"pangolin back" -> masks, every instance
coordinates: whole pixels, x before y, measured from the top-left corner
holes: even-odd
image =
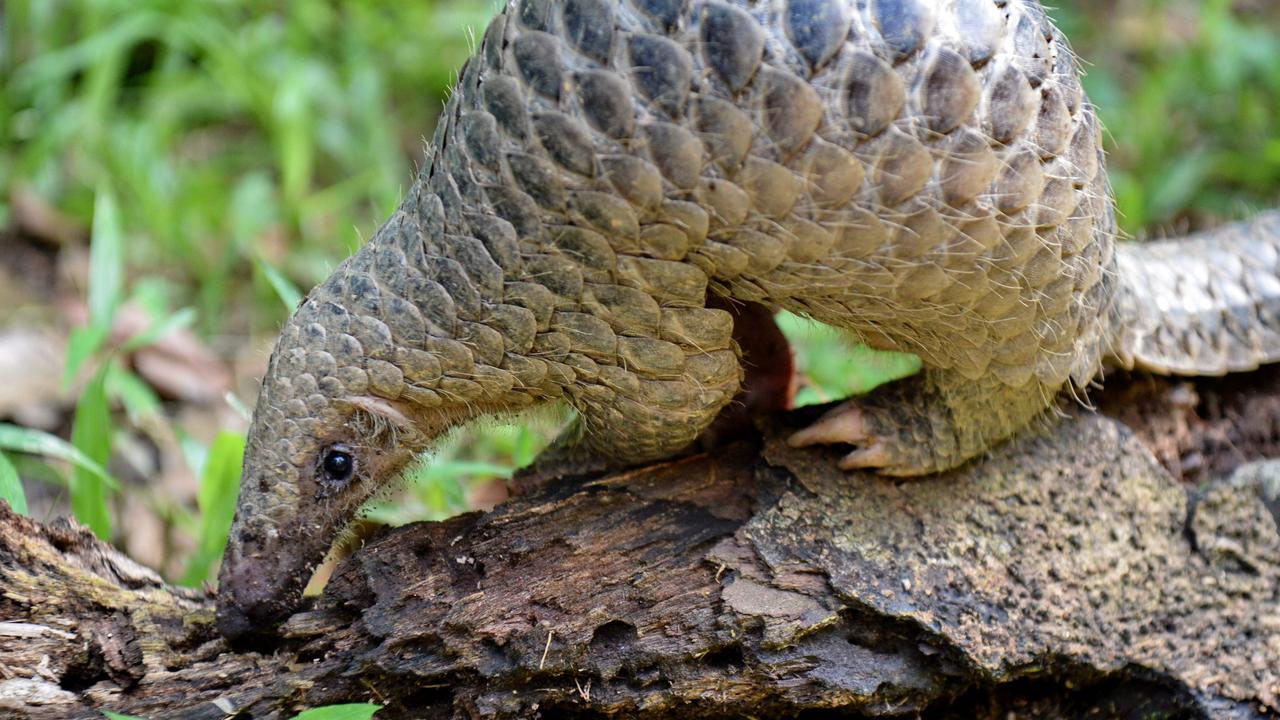
[[[1038,3],[786,0],[763,3],[579,0],[520,0],[491,23],[443,113],[425,166],[403,205],[360,253],[315,291],[299,315],[334,330],[328,306],[348,310],[343,331],[366,348],[387,345],[399,353],[364,368],[376,393],[432,403],[479,402],[520,386],[567,398],[587,416],[589,435],[632,458],[653,456],[689,440],[736,391],[738,376],[726,313],[704,309],[708,293],[792,310],[853,331],[873,344],[915,352],[932,368],[1020,387],[1033,381],[1049,388],[1094,376],[1110,330],[1115,224],[1102,164],[1098,118],[1081,90],[1074,56]],[[410,358],[445,344],[454,349],[441,373],[422,373]]]

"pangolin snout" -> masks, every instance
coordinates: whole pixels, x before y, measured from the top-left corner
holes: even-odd
[[[234,641],[258,635],[267,635],[296,609],[301,600],[302,585],[306,578],[305,567],[296,567],[282,554],[246,545],[237,549],[243,551],[226,556],[219,578],[219,592],[217,602],[217,626],[220,633],[229,640]]]
[[[218,578],[217,627],[223,636],[233,641],[255,636],[267,636],[301,604],[303,589],[315,564],[323,555],[325,538],[304,532],[298,521],[298,509],[287,503],[272,503],[260,489],[254,462],[248,462],[242,479],[241,496]]]
[[[246,544],[224,559],[218,580],[218,631],[232,641],[253,635],[267,632],[291,613],[301,599],[302,568],[291,568],[292,564],[274,552],[262,552]]]

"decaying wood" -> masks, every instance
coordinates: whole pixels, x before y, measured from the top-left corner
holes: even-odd
[[[1189,492],[1170,478],[1132,434],[1107,418],[1082,413],[952,476],[905,482],[837,473],[829,453],[791,450],[769,429],[761,446],[742,445],[620,474],[553,481],[490,512],[386,531],[346,560],[313,608],[289,620],[278,646],[231,650],[213,633],[211,594],[173,588],[68,522],[42,525],[0,509],[0,717],[88,718],[105,708],[150,718],[282,718],[303,707],[364,700],[387,706],[378,717],[777,717],[821,711],[823,717],[1274,717],[1280,714],[1280,538],[1262,497],[1280,472],[1261,466],[1250,477]]]

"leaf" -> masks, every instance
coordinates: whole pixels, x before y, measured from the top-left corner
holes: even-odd
[[[103,713],[107,720],[144,720],[146,719],[135,716],[122,714],[104,710]]]
[[[277,209],[281,203],[275,198],[274,186],[270,174],[262,171],[256,171],[247,174],[237,182],[230,198],[230,222],[232,238],[238,251],[248,255],[259,242],[263,233],[270,227],[279,223]]]
[[[72,332],[68,345],[63,382],[69,386],[86,361],[103,346],[109,335],[116,311],[122,301],[124,269],[124,244],[118,208],[113,193],[103,188],[96,194],[90,251],[88,289],[89,323],[87,327],[77,328]]]
[[[72,444],[99,467],[104,467],[110,457],[112,428],[105,388],[107,371],[104,367],[86,387],[77,405],[72,431]],[[78,520],[91,528],[100,539],[109,540],[111,532],[110,514],[106,502],[106,485],[103,481],[102,476],[78,465],[74,470],[70,491],[73,513]]]
[[[275,267],[264,259],[257,257],[254,264],[266,279],[282,302],[285,304],[287,311],[293,312],[302,301],[302,294],[294,284]]]
[[[27,515],[28,509],[25,494],[21,481],[16,469],[4,453],[0,451],[0,500],[7,502],[12,510],[21,515]]]
[[[197,499],[200,510],[199,545],[181,582],[187,585],[198,585],[208,579],[212,566],[223,553],[234,514],[245,447],[245,437],[240,434],[223,431],[216,437],[205,459]]]
[[[797,374],[805,381],[794,399],[795,407],[826,402],[834,399],[867,392],[881,384],[909,375],[919,370],[920,362],[916,355],[879,351],[850,342],[841,332],[831,327],[783,311],[776,316],[778,325],[796,352]]]
[[[131,338],[124,344],[122,349],[127,352],[149,345],[161,339],[170,333],[193,324],[196,318],[196,311],[192,308],[184,308],[165,319],[154,323],[145,331]]]
[[[294,716],[290,720],[369,720],[382,706],[374,704],[343,704],[315,708],[304,711]]]
[[[463,460],[452,460],[431,465],[428,472],[432,477],[441,479],[474,476],[497,476],[505,478],[510,478],[515,470],[511,466],[491,462]]]
[[[107,385],[108,396],[119,400],[132,422],[136,425],[142,423],[145,418],[158,418],[161,413],[161,401],[152,388],[134,373],[117,362],[110,362],[108,366]]]
[[[512,463],[517,468],[523,468],[531,465],[546,444],[529,425],[519,425],[516,430],[516,436],[512,450]]]
[[[13,76],[14,91],[31,92],[37,88],[56,85],[60,79],[67,78],[83,70],[112,53],[132,46],[148,35],[158,31],[156,15],[148,14],[125,15],[124,20],[108,28],[104,28],[75,43],[41,53],[31,62],[20,68]]]
[[[1153,219],[1163,220],[1173,215],[1179,208],[1184,207],[1205,183],[1211,171],[1211,159],[1202,149],[1194,148],[1186,150],[1183,154],[1167,163],[1163,170],[1150,184],[1151,212]]]
[[[102,466],[86,455],[73,445],[53,435],[41,431],[8,424],[0,423],[0,450],[40,455],[65,461],[97,476],[110,488],[118,490],[118,482],[107,473]]]
[[[91,326],[99,328],[109,328],[122,298],[124,271],[124,241],[117,204],[111,190],[101,189],[96,195],[90,252],[88,299]]]
[[[321,78],[312,63],[294,59],[284,68],[285,78],[279,85],[271,107],[273,118],[273,141],[276,147],[282,187],[286,207],[294,212],[308,191],[312,180],[315,151],[313,93]]]
[[[91,326],[75,328],[71,333],[68,344],[64,375],[63,380],[64,386],[70,386],[84,364],[103,344],[108,336],[109,327]]]
[[[248,424],[252,419],[252,409],[247,406],[244,401],[232,392],[228,391],[224,398],[228,405],[235,412]]]

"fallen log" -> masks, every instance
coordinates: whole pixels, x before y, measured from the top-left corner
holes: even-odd
[[[147,718],[288,718],[299,709],[348,701],[385,705],[377,718],[424,717],[782,717],[821,712],[823,717],[1274,717],[1280,714],[1280,537],[1264,496],[1280,471],[1257,466],[1247,478],[1190,491],[1170,477],[1132,433],[1105,417],[1080,413],[948,476],[909,481],[837,473],[831,452],[788,449],[785,427],[766,427],[762,439],[623,473],[527,481],[530,491],[495,510],[381,532],[341,564],[322,597],[287,622],[276,645],[231,649],[214,632],[212,593],[172,587],[70,521],[39,524],[0,507],[0,717],[92,718],[103,708]]]

